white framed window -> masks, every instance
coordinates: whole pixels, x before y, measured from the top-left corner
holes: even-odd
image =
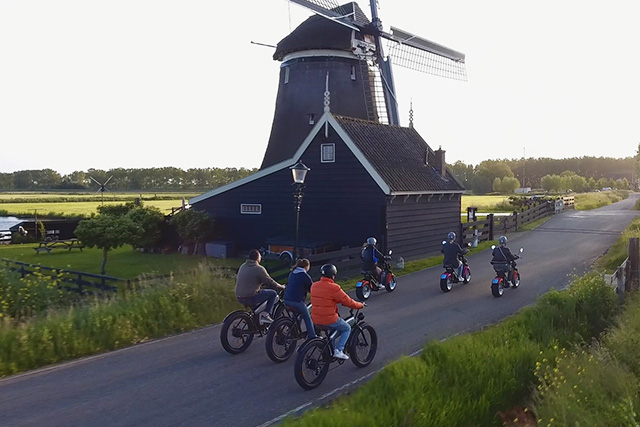
[[[261,204],[241,204],[240,207],[240,214],[260,215],[262,212],[262,208]]]
[[[334,143],[331,143],[327,144],[321,144],[321,161],[322,163],[326,163],[335,162],[335,145]]]

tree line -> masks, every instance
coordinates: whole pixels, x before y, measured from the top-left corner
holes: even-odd
[[[555,188],[566,186],[563,182],[572,181],[567,188],[576,191],[600,189],[604,187],[618,187],[626,185],[634,189],[638,173],[638,155],[621,159],[602,157],[584,157],[563,159],[535,158],[504,160],[485,160],[475,166],[458,161],[449,167],[467,189],[477,194],[483,194],[495,191],[509,193],[520,187],[529,187],[533,189],[545,189],[545,185]],[[93,169],[73,172],[67,175],[62,175],[51,169],[18,171],[10,173],[0,173],[0,190],[11,191],[32,190],[99,190],[99,184],[108,181],[107,188],[112,191],[170,190],[185,190],[208,191],[238,180],[257,172],[258,168],[191,168],[185,170],[173,167],[131,169],[119,168],[107,170]],[[584,185],[580,179],[566,177],[575,175],[585,179]]]
[[[259,169],[235,168],[192,168],[185,170],[173,167],[164,167],[160,168],[146,168],[132,169],[118,168],[109,170],[89,169],[85,171],[75,171],[64,176],[52,169],[32,170],[25,170],[8,173],[0,173],[0,189],[5,191],[28,190],[97,190],[101,188],[97,182],[102,184],[108,181],[106,188],[113,191],[166,190],[210,190],[233,182],[255,173]]]
[[[475,166],[459,161],[448,167],[454,173],[466,188],[476,194],[484,194],[492,192],[509,193],[520,187],[525,187],[550,191],[586,191],[600,189],[608,187],[616,188],[635,189],[638,172],[638,156],[619,159],[602,157],[585,157],[564,159],[534,158],[507,160],[485,160]]]

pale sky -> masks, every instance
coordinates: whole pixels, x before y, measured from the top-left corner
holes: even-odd
[[[177,167],[182,169],[214,167],[259,168],[266,148],[273,118],[280,63],[272,60],[273,49],[254,44],[250,41],[274,45],[311,14],[305,9],[286,0],[211,1],[197,0],[0,0],[0,172],[50,168],[64,175],[77,170],[123,168]],[[468,82],[453,81],[396,67],[394,72],[402,126],[408,126],[409,105],[412,100],[415,127],[431,147],[445,149],[448,164],[459,160],[475,165],[486,159],[599,156],[621,158],[635,155],[640,141],[640,71],[638,14],[640,7],[630,0],[539,0],[533,3],[508,0],[380,0],[379,14],[385,31],[394,26],[466,54]],[[368,15],[368,0],[358,3]]]

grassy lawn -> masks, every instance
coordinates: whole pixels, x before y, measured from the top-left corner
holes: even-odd
[[[467,208],[471,206],[479,208],[478,212],[491,212],[495,210],[497,205],[501,204],[503,202],[508,202],[510,195],[466,195],[466,194],[462,196],[461,203],[461,211],[466,214]]]
[[[175,254],[151,254],[132,250],[130,246],[125,246],[109,252],[106,267],[107,275],[127,279],[132,279],[142,275],[163,275],[172,273],[178,275],[196,268],[200,263],[205,262],[212,265],[236,268],[245,260],[239,259],[230,259],[222,260],[204,256]],[[94,248],[84,248],[81,252],[75,249],[70,252],[63,249],[53,250],[49,253],[36,253],[34,249],[35,244],[20,244],[18,245],[0,245],[0,258],[2,258],[50,267],[99,274],[102,261],[102,251]]]

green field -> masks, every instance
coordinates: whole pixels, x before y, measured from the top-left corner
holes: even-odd
[[[33,217],[36,213],[40,215],[73,216],[88,216],[96,212],[97,207],[103,204],[108,205],[120,204],[135,201],[138,197],[145,206],[153,206],[159,208],[164,213],[170,213],[172,209],[181,207],[183,196],[187,201],[198,194],[192,193],[163,193],[159,192],[153,193],[105,193],[104,200],[101,194],[91,193],[50,193],[25,192],[21,193],[0,193],[0,210],[10,216],[27,217]]]

